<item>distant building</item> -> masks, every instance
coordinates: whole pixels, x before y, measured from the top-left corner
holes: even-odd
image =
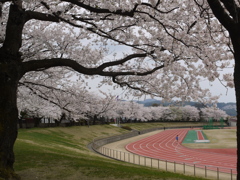
[[[234,127],[238,126],[237,125],[237,119],[236,118],[232,118],[228,120],[229,126]]]
[[[33,118],[22,118],[24,119],[20,119],[19,122],[19,128],[31,128],[35,127],[35,119]]]

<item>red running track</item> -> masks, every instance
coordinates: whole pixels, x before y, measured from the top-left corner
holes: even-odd
[[[180,163],[193,164],[197,167],[202,167],[206,166],[210,169],[214,170],[218,169],[215,167],[218,167],[220,172],[226,172],[230,173],[232,168],[232,170],[235,175],[236,171],[237,155],[232,155],[222,154],[210,152],[202,151],[198,149],[192,149],[182,146],[181,143],[186,135],[189,129],[176,129],[172,130],[166,130],[149,137],[140,140],[126,145],[126,149],[131,152],[139,155],[157,159],[170,161]],[[179,137],[178,143],[175,139],[176,135],[180,136]]]
[[[198,130],[197,129],[197,134],[198,140],[204,140],[205,139],[202,133],[202,131]]]

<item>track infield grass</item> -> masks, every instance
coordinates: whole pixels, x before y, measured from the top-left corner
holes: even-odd
[[[236,129],[215,129],[211,130],[203,130],[203,132],[206,136],[209,141],[210,139],[210,143],[186,143],[182,144],[183,146],[191,148],[202,149],[216,149],[233,148],[237,148]]]

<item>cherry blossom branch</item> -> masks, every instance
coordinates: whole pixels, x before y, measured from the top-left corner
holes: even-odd
[[[47,85],[34,82],[26,81],[22,81],[24,82],[19,82],[19,85],[23,86],[27,86],[25,85],[27,84],[40,87],[44,87],[45,88],[54,90],[64,92],[66,93],[66,91],[62,89],[56,88],[51,86],[47,86]]]
[[[129,84],[131,83],[127,82],[122,82],[118,81],[116,76],[113,76],[112,79],[113,82],[117,84],[121,87],[127,86],[127,87],[131,89],[140,91],[141,92],[147,94],[155,96],[153,95],[157,95],[155,94],[143,89],[144,88],[135,87]]]
[[[100,14],[101,13],[105,13],[103,14],[109,13],[118,15],[127,16],[133,17],[136,10],[138,6],[138,4],[134,4],[136,5],[129,11],[123,11],[122,9],[118,9],[115,11],[111,11],[108,9],[95,7],[85,4],[77,0],[60,0],[64,2],[68,2],[74,4],[87,10],[92,12]]]
[[[27,88],[32,92],[34,93],[32,94],[34,94],[40,98],[53,104],[59,107],[59,108],[68,112],[72,112],[70,110],[65,107],[70,103],[68,103],[64,106],[60,106],[60,104],[52,100],[47,97],[45,97],[42,95],[41,95],[35,91],[32,87],[29,86],[20,82],[19,84],[21,84],[21,85],[26,87]]]
[[[23,62],[23,66],[22,75],[30,71],[37,71],[46,69],[54,67],[63,66],[69,67],[78,72],[87,75],[95,75],[108,76],[127,75],[131,75],[144,76],[152,73],[164,67],[164,65],[161,65],[150,70],[143,72],[130,71],[126,72],[110,72],[104,71],[105,68],[113,66],[120,65],[132,59],[137,58],[143,58],[148,56],[150,54],[145,53],[143,54],[133,54],[126,57],[120,60],[111,62],[104,63],[101,65],[95,68],[87,68],[81,65],[77,62],[71,59],[57,58],[50,59],[36,60],[31,61]]]
[[[93,7],[91,6],[75,0],[68,0],[64,2],[70,2],[91,12],[92,12],[100,14],[107,14],[106,16],[102,18],[100,16],[100,20],[104,20],[108,19],[105,17],[108,17],[112,15],[117,15],[133,17],[134,13],[144,13],[149,15],[149,17],[160,22],[160,21],[155,18],[148,13],[141,11],[137,11],[137,7],[141,5],[150,7],[160,13],[166,13],[166,14],[171,12],[178,8],[179,7],[177,7],[165,12],[157,9],[157,5],[161,2],[158,2],[156,6],[154,8],[151,4],[145,3],[136,4],[133,9],[128,11],[120,9],[115,11],[111,11],[108,9],[101,8],[97,7]],[[75,15],[70,16],[75,20],[77,20],[88,24],[92,26],[93,27],[83,27],[83,26],[73,22],[74,21],[64,18],[61,16],[62,12],[54,12],[53,15],[57,17],[60,20],[69,24],[72,26],[79,28],[85,29],[100,36],[105,38],[110,39],[121,44],[136,48],[140,50],[145,51],[144,49],[139,47],[141,45],[137,44],[128,44],[127,42],[119,40],[113,37],[108,33],[99,29],[97,25],[91,22],[88,21],[91,20],[95,20],[92,18],[79,18]],[[165,29],[166,33],[182,43],[184,43],[182,40],[178,39],[168,32],[167,28],[165,27],[163,23],[160,23],[163,27]],[[111,32],[117,30],[119,30],[125,26],[120,26],[118,27],[113,29],[108,32]],[[150,44],[143,44],[154,48],[158,48],[162,49],[162,47],[155,46]],[[49,10],[50,10],[50,7],[44,2],[40,2]],[[132,24],[124,27],[128,28],[135,25],[134,24]]]

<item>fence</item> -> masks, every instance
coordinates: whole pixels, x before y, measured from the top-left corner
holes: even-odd
[[[130,163],[143,166],[147,166],[149,167],[172,172],[180,173],[188,175],[208,178],[212,179],[223,180],[236,180],[236,169],[229,169],[212,166],[203,165],[199,164],[192,164],[166,160],[156,159],[135,154],[112,149],[105,147],[104,146],[104,145],[136,136],[139,134],[143,134],[146,132],[151,132],[146,130],[143,132],[133,131],[130,133],[115,136],[99,139],[95,139],[92,143],[92,149],[101,154],[105,156],[113,159]],[[158,130],[163,128],[155,128],[151,130]]]

